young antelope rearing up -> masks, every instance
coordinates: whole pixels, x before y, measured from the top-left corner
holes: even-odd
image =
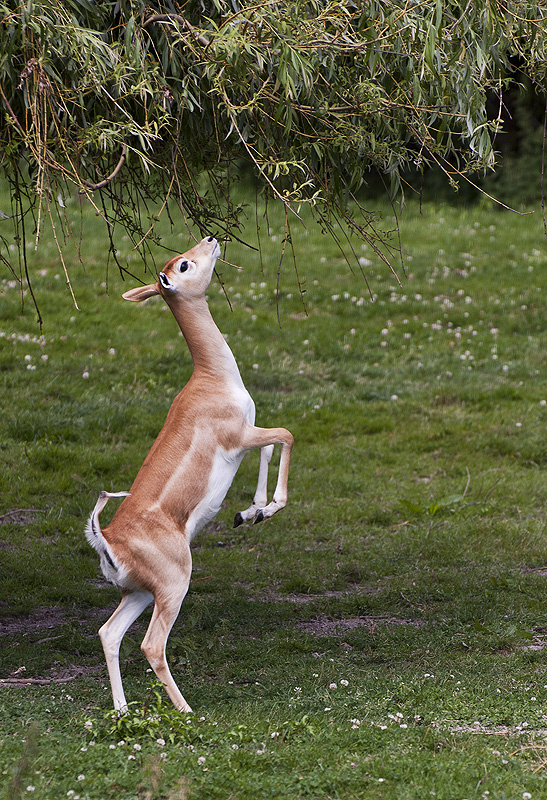
[[[129,492],[101,492],[86,529],[87,539],[100,555],[101,568],[106,578],[121,589],[122,599],[115,612],[99,631],[108,669],[115,709],[127,709],[119,666],[119,648],[125,632],[147,606],[154,601],[152,617],[141,648],[174,705],[184,713],[191,710],[172,677],[166,659],[166,642],[189,586],[191,571],[190,542],[197,531],[217,513],[247,449],[260,448],[258,486],[251,506],[235,515],[235,526],[250,520],[257,522],[272,516],[287,503],[288,470],[293,437],[285,428],[255,428],[255,404],[244,386],[233,354],[211,316],[205,296],[220,249],[216,239],[208,237],[184,254],[169,260],[155,284],[132,289],[122,296],[136,303],[158,294],[167,302],[187,342],[193,361],[192,377],[173,402],[164,425],[140,469]],[[267,500],[267,471],[275,443],[282,444],[278,478],[272,501]],[[98,517],[110,497],[125,496],[111,523],[101,531]]]

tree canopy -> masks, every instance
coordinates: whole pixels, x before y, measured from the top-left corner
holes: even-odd
[[[12,209],[4,209],[13,219],[20,242],[38,234],[45,223],[63,219],[63,196],[76,190],[87,196],[105,218],[110,237],[115,225],[122,225],[145,257],[154,234],[149,208],[179,214],[201,232],[238,235],[240,210],[229,193],[236,174],[252,172],[261,191],[285,205],[288,225],[302,203],[309,203],[321,224],[335,235],[334,221],[341,220],[385,256],[384,243],[371,215],[359,204],[359,192],[372,168],[380,173],[393,197],[404,190],[406,169],[439,165],[449,181],[493,166],[505,87],[524,75],[544,87],[547,68],[547,0],[304,0],[153,0],[0,0],[0,165],[11,189]],[[495,97],[497,111],[488,113],[487,98]]]

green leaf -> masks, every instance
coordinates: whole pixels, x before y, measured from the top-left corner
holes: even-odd
[[[407,508],[414,513],[421,514],[425,512],[425,509],[421,506],[404,499],[399,502]]]

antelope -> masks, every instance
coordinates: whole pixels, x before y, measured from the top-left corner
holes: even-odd
[[[115,709],[123,713],[127,708],[119,666],[120,643],[129,627],[152,601],[155,605],[141,649],[176,708],[183,712],[192,711],[170,673],[166,658],[166,642],[189,586],[192,563],[190,545],[193,536],[218,512],[247,449],[261,449],[257,488],[251,506],[235,515],[234,526],[253,520],[257,523],[270,517],[286,505],[289,461],[294,439],[287,429],[255,427],[255,405],[242,380],[234,356],[211,315],[205,294],[221,249],[215,238],[208,236],[190,250],[169,260],[154,284],[131,289],[122,295],[125,300],[138,303],[159,294],[167,303],[181,329],[194,363],[190,380],[173,401],[164,424],[128,492],[101,492],[86,527],[86,539],[98,551],[103,575],[120,589],[123,596],[116,610],[99,631],[107,666]],[[278,479],[272,501],[267,503],[267,474],[275,443],[281,445]],[[111,497],[124,497],[110,524],[101,531],[98,516]]]

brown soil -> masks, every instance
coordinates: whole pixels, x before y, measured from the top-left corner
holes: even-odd
[[[408,625],[416,627],[420,627],[426,623],[420,620],[399,618],[388,615],[379,615],[377,616],[369,615],[359,617],[339,619],[320,618],[313,620],[299,623],[298,627],[307,632],[317,636],[334,636],[343,634],[361,628],[365,628],[372,631],[381,626],[390,625]]]
[[[37,515],[45,512],[38,509],[12,509],[0,514],[0,525],[12,523],[13,524],[26,525],[34,521]]]

